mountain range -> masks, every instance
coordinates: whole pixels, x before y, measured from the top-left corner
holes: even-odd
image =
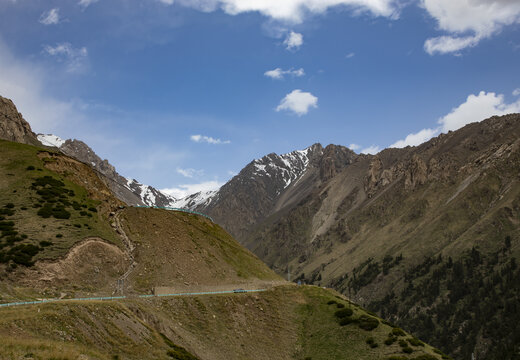
[[[217,191],[193,194],[183,199],[173,199],[152,188],[120,176],[108,162],[97,157],[89,147],[76,140],[62,141],[53,136],[38,136],[41,142],[81,161],[108,178],[105,182],[119,200],[131,205],[167,206],[184,208],[207,214],[280,275],[290,274],[293,280],[333,288],[371,310],[407,329],[457,358],[516,359],[520,351],[520,270],[516,264],[520,253],[520,114],[512,114],[478,121],[455,131],[440,135],[419,146],[384,150],[375,155],[358,154],[343,146],[314,144],[305,149],[281,155],[272,153],[251,162]],[[4,129],[7,140],[35,144],[36,136],[19,124],[14,130]]]

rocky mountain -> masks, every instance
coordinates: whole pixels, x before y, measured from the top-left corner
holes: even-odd
[[[111,165],[107,159],[103,160],[86,144],[79,140],[73,139],[63,140],[55,135],[47,134],[38,134],[37,138],[43,145],[57,148],[65,154],[92,166],[109,180],[109,186],[119,199],[130,205],[141,205],[163,207],[170,207],[174,205],[176,199],[150,186],[139,183],[137,180],[125,178],[118,173],[113,165]]]
[[[39,143],[29,124],[17,110],[13,102],[9,99],[0,96],[0,139],[34,145]]]
[[[357,155],[343,147],[314,145],[301,159],[293,153],[294,164],[299,164],[292,175],[282,176],[290,168],[279,156],[272,154],[251,163],[217,193],[210,205],[197,207],[199,211],[206,212],[276,271],[284,274],[289,266],[294,277],[311,283],[333,287],[397,322],[412,328],[425,339],[447,350],[457,358],[464,358],[508,359],[518,353],[520,309],[509,304],[520,298],[519,271],[516,265],[520,250],[520,114],[494,117],[439,136],[419,146],[385,150],[376,155]],[[493,331],[484,325],[489,321],[493,322]]]
[[[333,290],[314,286],[296,286],[283,280],[254,255],[242,246],[221,227],[205,217],[183,212],[124,206],[111,190],[106,178],[92,165],[69,156],[53,148],[0,140],[0,359],[82,359],[97,360],[120,359],[136,360],[149,359],[215,360],[314,359],[385,360],[398,359],[449,360],[443,353],[364,309]]]
[[[345,147],[332,145],[323,148],[321,144],[315,144],[303,150],[295,151],[287,154],[279,155],[272,153],[251,162],[217,192],[213,194],[203,202],[195,205],[194,209],[214,216],[229,231],[240,239],[245,239],[250,232],[251,228],[273,215],[281,212],[296,205],[316,188],[328,180],[357,157],[355,153]]]

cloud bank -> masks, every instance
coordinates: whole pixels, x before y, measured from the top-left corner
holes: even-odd
[[[229,144],[232,142],[229,140],[220,140],[222,139],[196,134],[198,135],[192,135],[190,136],[190,140],[197,143],[220,144]]]

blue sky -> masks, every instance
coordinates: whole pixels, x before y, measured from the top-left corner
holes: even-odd
[[[358,152],[374,152],[389,146],[416,145],[438,134],[493,115],[520,111],[520,1],[501,0],[223,0],[0,0],[0,95],[13,99],[36,132],[55,134],[63,138],[78,138],[88,143],[102,157],[113,163],[121,174],[162,189],[169,189],[175,196],[220,185],[252,160],[271,152],[284,153],[316,143],[348,145]]]

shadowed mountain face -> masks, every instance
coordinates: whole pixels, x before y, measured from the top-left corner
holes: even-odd
[[[293,275],[308,282],[332,287],[351,296],[394,320],[406,325],[423,318],[428,322],[414,329],[427,340],[450,351],[454,355],[468,359],[473,351],[488,358],[507,358],[517,350],[509,328],[520,330],[514,321],[519,317],[520,309],[504,311],[504,297],[519,297],[520,290],[509,282],[519,276],[514,263],[520,254],[520,114],[511,114],[468,125],[456,131],[441,135],[417,147],[385,150],[376,155],[357,155],[342,147],[313,145],[307,152],[308,161],[300,161],[292,181],[281,182],[275,171],[283,156],[272,154],[251,163],[214,195],[211,205],[199,207],[199,211],[206,212],[276,271],[284,273],[289,265]],[[489,332],[478,308],[489,303],[488,316],[496,320],[496,331]],[[482,320],[461,334],[459,330],[470,319]],[[500,281],[492,278],[506,270],[510,275]],[[468,262],[477,255],[481,261],[469,267]],[[468,283],[470,278],[478,278],[481,284]],[[428,292],[430,282],[436,284],[432,293]],[[449,265],[457,263],[456,274]],[[461,287],[460,293],[453,289]],[[500,292],[507,287],[509,292]]]

